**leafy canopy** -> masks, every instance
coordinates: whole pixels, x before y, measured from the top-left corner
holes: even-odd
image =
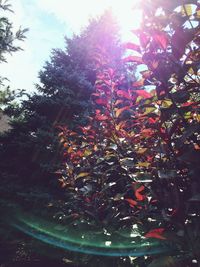
[[[128,57],[124,55],[118,67],[112,67],[104,51],[99,50],[99,59],[94,58],[98,69],[97,79],[95,85],[96,90],[91,97],[93,104],[93,112],[89,119],[89,123],[83,127],[81,125],[72,129],[66,126],[60,126],[60,141],[64,148],[63,161],[63,168],[60,173],[60,183],[67,193],[66,213],[74,214],[74,220],[71,224],[95,222],[98,226],[116,229],[132,228],[135,223],[139,226],[141,233],[147,238],[155,238],[174,243],[185,253],[184,264],[188,261],[188,251],[199,260],[199,210],[200,190],[199,185],[200,147],[199,82],[199,62],[200,58],[199,43],[199,1],[175,1],[149,0],[142,3],[144,18],[141,29],[134,32],[138,39],[140,44],[129,43],[124,45],[125,49],[132,51]],[[138,80],[131,76],[131,70],[136,67],[140,74]],[[170,257],[168,266],[175,266],[175,259]],[[149,266],[157,266],[159,260],[155,259]],[[185,249],[185,243],[189,237],[190,242]],[[146,70],[141,72],[141,65],[146,66]]]

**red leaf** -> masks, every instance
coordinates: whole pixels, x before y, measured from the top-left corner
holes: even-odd
[[[156,228],[158,229],[154,229],[148,232],[145,236],[147,238],[152,238],[163,239],[161,240],[167,239],[163,236],[162,235],[163,231],[164,233],[164,228]]]
[[[85,202],[90,203],[91,202],[90,198],[86,197],[85,198]]]
[[[148,70],[143,71],[139,72],[141,73],[144,79],[148,79],[152,74],[152,72]]]
[[[148,137],[149,135],[149,138],[152,134],[153,133],[155,132],[151,129],[147,129],[149,128],[141,130],[141,134],[144,136]]]
[[[100,105],[106,106],[107,104],[107,100],[104,98],[98,98],[100,99],[96,99],[95,102]]]
[[[131,97],[129,93],[125,91],[121,90],[119,90],[118,89],[117,94],[119,97],[123,97],[127,99],[131,99]]]
[[[115,106],[119,105],[119,104],[123,103],[123,100],[119,100],[119,99],[115,102]]]
[[[151,97],[151,94],[144,90],[137,90],[136,93],[138,96],[143,96],[141,97],[147,98]]]
[[[152,68],[155,69],[158,67],[159,63],[160,62],[153,60],[155,61],[153,61],[150,63]]]
[[[83,152],[79,150],[79,151],[76,152],[76,156],[81,157],[82,157],[83,153]]]
[[[96,138],[92,135],[88,135],[87,138],[91,139],[95,139]]]
[[[75,132],[71,131],[69,134],[70,136],[74,136],[78,134]]]
[[[137,190],[137,192],[141,192],[144,191],[145,188],[142,184]]]
[[[152,162],[152,161],[154,157],[152,156],[147,156],[147,160],[148,162]]]
[[[140,52],[141,52],[140,46],[129,42],[125,44],[124,43],[124,48],[134,50]]]
[[[116,125],[116,130],[119,131],[119,130],[124,128],[126,124],[126,121],[121,121],[120,123]]]
[[[105,115],[98,115],[100,114],[96,115],[96,119],[99,121],[104,121],[108,119],[109,118]]]
[[[96,110],[96,114],[100,114],[101,112],[101,110],[97,109]]]
[[[186,102],[181,105],[183,107],[191,106],[196,104],[196,102]]]
[[[166,34],[164,33],[156,33],[154,36],[154,40],[159,44],[162,49],[166,49],[168,44],[168,40]]]
[[[89,126],[85,127],[83,127],[79,126],[79,127],[85,135],[86,134],[88,133],[88,132],[91,128],[90,124]]]
[[[124,58],[123,61],[126,62],[132,62],[143,63],[142,57],[136,56],[131,56]]]
[[[148,118],[148,121],[152,124],[156,123],[156,119],[150,118]]]
[[[127,106],[116,110],[116,117],[118,118],[122,112],[129,109],[131,107]]]
[[[101,95],[98,93],[93,93],[90,95],[99,97]]]
[[[200,146],[198,144],[194,144],[195,151],[196,150],[200,150]]]
[[[129,206],[133,207],[137,206],[137,202],[135,200],[128,198],[129,199],[124,199],[131,205]]]
[[[143,78],[137,81],[132,84],[133,87],[140,87],[144,85],[144,83],[145,79]]]
[[[135,192],[135,195],[138,201],[143,201],[146,197],[137,192]]]
[[[114,70],[115,69],[110,68],[109,67],[108,72],[111,78],[112,76],[113,78]]]
[[[143,185],[139,187],[135,192],[135,197],[136,197],[138,201],[142,201],[147,197],[139,193],[142,192],[145,188]]]

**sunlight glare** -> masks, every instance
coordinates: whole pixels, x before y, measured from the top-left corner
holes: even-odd
[[[139,29],[142,21],[142,10],[137,7],[139,0],[135,1],[131,0],[121,1],[113,1],[115,0],[109,2],[111,2],[111,7],[119,23],[121,30],[122,39],[126,39],[130,36],[131,30],[134,30]]]
[[[137,29],[141,27],[140,26],[142,19],[142,11],[139,5],[141,2],[141,0],[127,0],[123,1],[119,0],[102,0],[100,1],[88,0],[86,6],[85,1],[79,3],[79,8],[76,12],[77,16],[72,18],[71,20],[71,24],[75,24],[72,29],[76,29],[78,25],[83,25],[87,18],[100,15],[101,14],[107,9],[111,8],[111,9],[116,17],[120,27],[122,39],[126,40],[129,35],[130,37],[131,30]]]

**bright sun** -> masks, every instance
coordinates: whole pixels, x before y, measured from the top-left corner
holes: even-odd
[[[136,4],[140,1],[138,0],[123,0],[125,1],[110,0],[109,2],[112,9],[117,18],[120,25],[122,37],[123,39],[127,39],[128,35],[129,37],[130,35],[131,30],[139,28],[142,20],[142,10],[136,7]]]
[[[142,20],[142,10],[138,6],[139,3],[141,3],[141,0],[87,0],[84,1],[74,0],[70,2],[70,11],[68,14],[68,21],[71,26],[73,31],[76,32],[80,30],[83,26],[87,24],[89,18],[97,16],[103,13],[106,9],[111,8],[119,23],[121,30],[122,39],[126,40],[131,34],[131,30],[139,28]],[[59,10],[64,19],[66,16],[66,10],[64,9],[60,10],[60,5]],[[58,5],[55,5],[54,8],[58,8]],[[68,0],[63,0],[64,2]],[[47,0],[45,1],[51,1]]]
[[[90,0],[86,0],[84,1],[80,1],[78,5],[80,7],[77,9],[77,1],[72,2],[71,7],[75,8],[74,9],[74,13],[71,11],[71,23],[74,29],[79,28],[79,25],[84,25],[85,22],[89,20],[87,18],[102,14],[106,9],[111,8],[119,23],[121,30],[121,34],[123,39],[127,39],[127,36],[131,36],[130,35],[131,30],[139,28],[142,20],[142,10],[138,6],[139,2],[140,4],[142,0]],[[73,15],[76,14],[76,16]]]

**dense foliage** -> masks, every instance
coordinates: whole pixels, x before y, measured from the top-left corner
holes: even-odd
[[[100,19],[92,20],[90,25],[81,34],[70,39],[66,37],[66,50],[53,50],[51,60],[46,63],[40,74],[41,84],[37,86],[39,92],[29,97],[18,107],[8,106],[7,111],[13,119],[12,130],[0,137],[1,173],[1,191],[4,203],[14,200],[27,209],[33,208],[33,212],[58,219],[61,227],[70,226],[78,231],[82,229],[90,229],[110,235],[114,232],[130,234],[134,228],[133,240],[137,241],[139,236],[148,241],[157,240],[174,248],[173,252],[165,255],[147,256],[135,258],[103,258],[90,256],[80,257],[72,255],[72,260],[90,266],[131,266],[161,266],[196,266],[200,260],[199,209],[200,193],[199,182],[200,164],[199,66],[200,52],[199,48],[200,38],[199,34],[200,2],[195,0],[176,0],[172,1],[156,0],[146,0],[141,5],[143,12],[143,22],[140,29],[133,32],[133,42],[124,44],[122,56],[112,16],[106,13]],[[57,176],[61,187],[57,187],[57,192],[53,195],[48,183],[51,179],[56,184]],[[35,186],[43,185],[43,191]]]
[[[122,66],[118,68],[111,66],[105,54],[99,51],[99,58],[94,58],[98,68],[98,76],[95,84],[96,92],[92,94],[93,106],[93,113],[89,118],[89,122],[84,128],[80,125],[74,128],[60,127],[60,141],[64,147],[64,157],[60,180],[62,188],[66,188],[67,201],[65,212],[75,218],[70,223],[77,225],[77,221],[86,224],[94,224],[98,227],[106,227],[113,230],[127,228],[137,224],[140,231],[147,238],[156,238],[176,244],[180,254],[173,257],[166,257],[162,259],[152,258],[149,266],[168,266],[191,266],[199,261],[200,238],[199,233],[199,209],[200,193],[199,182],[200,164],[199,83],[199,18],[199,1],[149,1],[142,3],[144,20],[141,29],[133,32],[138,38],[140,44],[130,43],[126,44],[125,49],[133,51],[122,59]],[[135,65],[140,73],[138,80],[131,79],[131,72]],[[141,71],[142,65],[146,70]]]
[[[120,50],[118,42],[117,26],[111,14],[107,11],[102,17],[92,20],[89,26],[78,36],[74,36],[70,39],[66,37],[66,49],[62,50],[56,49],[52,51],[50,61],[46,63],[39,75],[41,83],[37,87],[38,91],[34,95],[30,96],[22,102],[20,107],[16,108],[9,106],[6,110],[9,115],[13,118],[12,123],[12,130],[1,137],[2,146],[0,152],[4,160],[0,163],[2,172],[1,175],[6,178],[14,178],[15,182],[20,181],[26,184],[28,183],[40,185],[46,185],[50,181],[55,184],[57,183],[53,173],[60,166],[62,148],[59,144],[58,139],[58,130],[55,126],[57,123],[71,125],[79,123],[86,124],[86,117],[89,113],[91,109],[90,96],[93,91],[94,83],[96,79],[96,72],[90,59],[91,53],[95,53],[95,48],[100,45],[101,47],[114,53],[112,57],[113,63],[117,60]]]

